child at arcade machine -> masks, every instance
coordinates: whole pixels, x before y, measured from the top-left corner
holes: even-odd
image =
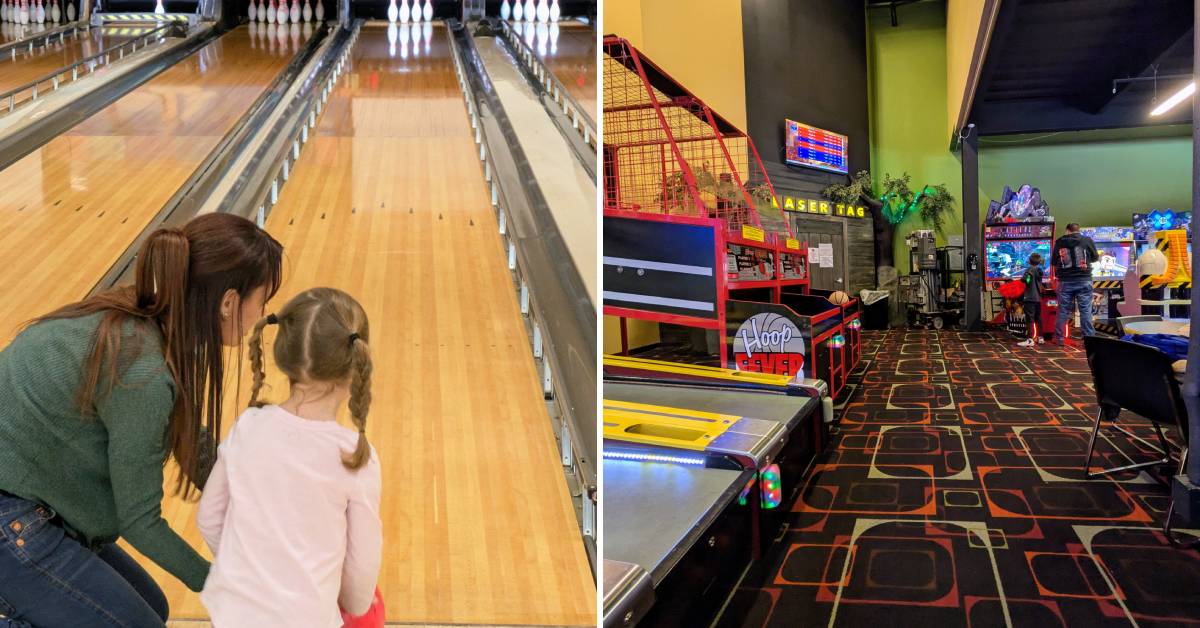
[[[1032,347],[1038,344],[1045,344],[1038,325],[1041,318],[1041,298],[1043,275],[1041,267],[1043,260],[1042,256],[1036,252],[1031,254],[1028,260],[1028,267],[1023,276],[1025,290],[1022,300],[1023,308],[1028,328],[1029,337],[1018,344],[1023,347]]]

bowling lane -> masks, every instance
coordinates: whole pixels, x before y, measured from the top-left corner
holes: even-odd
[[[296,293],[313,286],[336,286],[357,297],[370,315],[375,370],[368,433],[383,462],[385,543],[380,584],[390,623],[469,625],[595,625],[595,593],[534,365],[481,172],[445,29],[431,24],[428,36],[412,42],[412,28],[398,27],[394,46],[385,27],[364,28],[347,75],[339,84],[267,222],[267,229],[284,244],[288,261],[281,293],[267,308],[273,312]],[[152,566],[154,577],[165,584],[176,618],[203,617],[204,610],[196,596]],[[175,499],[167,508],[168,520],[197,544],[193,505]],[[283,401],[286,382],[268,361],[269,401]]]
[[[598,120],[597,97],[596,49],[596,32],[592,26],[577,22],[564,22],[547,26],[525,22],[514,24],[523,38],[538,55],[549,69],[581,107],[589,111],[593,121]]]
[[[206,46],[60,136],[0,172],[0,286],[25,286],[0,302],[0,346],[7,343],[19,323],[85,295],[287,63],[291,55],[280,42],[272,53],[242,26]]]
[[[0,22],[0,45],[11,43],[34,35],[45,30],[53,27],[53,25],[45,24],[30,24],[22,25],[11,22]]]
[[[54,43],[44,48],[36,48],[32,56],[20,53],[14,58],[10,56],[0,56],[0,93],[4,92],[45,76],[53,72],[127,41],[131,36],[114,34],[117,29],[95,28],[67,39],[61,43]]]

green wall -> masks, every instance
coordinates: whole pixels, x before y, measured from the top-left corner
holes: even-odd
[[[1133,211],[1157,208],[1191,209],[1191,190],[1192,144],[1190,136],[1133,140],[1069,142],[1074,138],[1085,139],[1088,133],[1062,134],[1069,141],[1061,144],[1031,146],[993,143],[1008,139],[982,140],[980,152],[981,211],[986,211],[987,202],[1001,195],[1005,184],[1015,187],[1026,182],[1039,187],[1060,228],[1069,222],[1077,222],[1084,226],[1129,225]]]
[[[983,138],[980,145],[980,212],[985,212],[989,201],[1000,196],[1006,184],[1015,187],[1027,182],[1040,188],[1058,223],[1077,222],[1084,226],[1128,225],[1132,212],[1152,208],[1191,209],[1191,139],[1187,136],[1121,139],[1118,132],[1086,132],[1051,136]],[[946,221],[945,235],[962,233],[961,166],[957,154],[948,150],[946,99],[946,38],[944,2],[923,2],[899,8],[899,27],[892,27],[887,10],[868,10],[868,56],[870,79],[872,174],[878,188],[884,174],[911,173],[914,190],[925,184],[945,183],[956,198],[956,214]],[[895,240],[897,269],[902,275],[909,271],[903,240],[911,230],[928,228],[917,216],[897,225]]]

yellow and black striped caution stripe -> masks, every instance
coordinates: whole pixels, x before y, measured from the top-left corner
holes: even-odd
[[[1164,286],[1168,286],[1172,288],[1183,289],[1190,289],[1192,286],[1192,280],[1185,280],[1187,281],[1173,282],[1168,282],[1164,284],[1153,284],[1155,287]],[[1152,286],[1154,276],[1150,275],[1142,275],[1138,285],[1143,288]]]
[[[1119,288],[1123,285],[1123,280],[1104,280],[1102,281],[1095,281],[1093,284],[1093,288],[1099,290],[1114,289]]]
[[[182,22],[187,22],[189,18],[187,14],[180,14],[172,13],[166,14],[144,13],[117,13],[113,14],[102,14],[100,17],[102,22],[152,22],[159,21]]]

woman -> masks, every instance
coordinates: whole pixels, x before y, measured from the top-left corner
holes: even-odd
[[[202,589],[210,565],[161,518],[163,471],[168,453],[181,467],[174,491],[187,497],[202,487],[206,454],[212,451],[207,434],[220,435],[225,347],[238,347],[280,285],[282,245],[250,221],[227,214],[208,214],[193,219],[181,229],[160,229],[152,234],[139,252],[134,286],[119,288],[67,306],[32,321],[0,354],[0,562],[0,628],[35,626],[163,626],[168,615],[166,597],[146,572],[114,543],[119,536],[196,592]]]

